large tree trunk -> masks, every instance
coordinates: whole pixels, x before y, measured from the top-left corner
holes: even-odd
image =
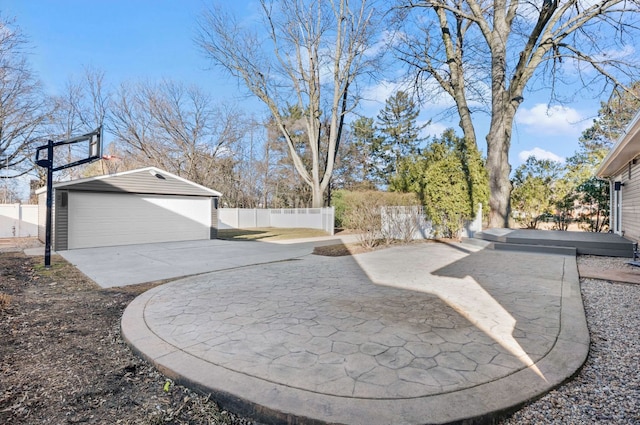
[[[324,191],[316,181],[311,187],[312,191],[312,203],[311,207],[314,208],[322,208],[324,205]]]
[[[509,226],[511,185],[510,176],[511,167],[509,163],[509,151],[511,139],[511,131],[518,102],[508,103],[500,101],[501,105],[494,105],[490,129],[487,138],[487,167],[489,178],[490,193],[489,204],[490,209],[489,216],[489,228],[505,228]]]
[[[491,51],[492,108],[490,129],[487,138],[487,164],[490,190],[489,205],[489,228],[507,228],[509,222],[511,185],[509,177],[510,172],[509,151],[513,121],[515,114],[515,110],[510,103],[506,74],[507,66],[506,44],[510,33],[510,25],[504,0],[494,0],[493,30],[489,33],[488,29],[484,31]]]
[[[489,177],[490,194],[489,203],[490,208],[489,217],[489,228],[503,228],[508,227],[510,211],[510,203],[511,183],[509,177],[510,171],[510,167],[508,159],[508,154],[510,142],[503,134],[492,135],[491,131],[487,137],[487,165]]]

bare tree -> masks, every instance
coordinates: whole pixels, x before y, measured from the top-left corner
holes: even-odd
[[[510,167],[508,156],[515,114],[524,99],[525,89],[535,79],[537,86],[551,90],[553,100],[558,100],[556,87],[565,83],[580,83],[592,93],[607,90],[607,85],[622,86],[632,80],[636,65],[624,54],[636,36],[638,1],[610,0],[591,1],[571,0],[546,0],[538,1],[504,0],[483,1],[473,0],[400,0],[399,10],[406,39],[397,45],[401,58],[413,68],[417,85],[429,89],[438,87],[453,99],[463,132],[468,141],[476,143],[476,132],[472,116],[473,108],[480,109],[485,103],[492,119],[487,137],[487,165],[490,183],[490,210],[489,223],[491,227],[505,227],[508,223],[511,186],[509,179]]]
[[[40,84],[32,72],[26,58],[27,40],[13,21],[0,16],[0,168],[8,168],[3,178],[13,178],[27,173],[34,167],[32,159],[34,140],[44,133],[44,127],[48,120],[51,106],[41,89]]]
[[[214,105],[210,97],[197,87],[187,87],[182,84],[166,80],[158,84],[142,83],[136,85],[122,84],[114,96],[112,104],[108,129],[114,136],[128,162],[143,165],[154,165],[208,187],[219,187],[221,180],[220,171],[228,168],[231,160],[235,155],[236,145],[241,142],[246,132],[245,121],[241,112],[234,107],[223,105]]]
[[[276,2],[260,0],[264,32],[257,32],[242,26],[237,19],[219,8],[207,10],[200,21],[197,42],[207,56],[233,76],[238,78],[246,85],[247,89],[267,106],[288,148],[297,173],[311,189],[313,207],[322,206],[324,193],[332,175],[345,116],[357,103],[356,79],[368,68],[367,51],[372,40],[372,1],[324,0],[283,0]],[[286,125],[282,112],[290,105],[296,105],[304,114],[307,147],[311,152],[311,164],[307,167],[296,149],[294,138]],[[327,117],[329,142],[325,153],[320,148],[322,117]],[[323,170],[322,161],[327,164]]]
[[[108,113],[108,106],[110,99],[110,94],[105,84],[105,72],[90,68],[85,68],[84,73],[81,78],[71,78],[67,81],[63,94],[53,98],[55,109],[53,113],[49,137],[55,140],[63,140],[94,131],[103,124]],[[99,164],[95,164],[72,168],[56,173],[56,178],[61,179],[99,174],[105,174],[106,168],[101,161]],[[68,163],[85,158],[87,154],[86,145],[77,145],[73,144],[62,147],[56,155],[66,155],[62,162]]]

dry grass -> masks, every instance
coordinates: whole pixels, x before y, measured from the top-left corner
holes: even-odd
[[[359,253],[371,251],[372,249],[365,248],[361,245],[356,243],[348,244],[338,244],[314,247],[313,254],[317,255],[333,257],[352,255],[358,254]]]
[[[263,240],[267,241],[272,240],[283,240],[318,237],[327,236],[329,235],[322,230],[317,229],[299,228],[253,228],[251,229],[228,229],[218,230],[218,238],[226,240],[243,240],[248,241]]]
[[[11,300],[13,298],[9,295],[4,293],[0,293],[0,310],[3,310],[7,308],[11,304]]]
[[[416,240],[408,242],[400,240],[393,240],[387,243],[383,240],[378,240],[373,247],[364,246],[360,243],[353,243],[345,244],[341,243],[337,244],[322,246],[318,246],[314,248],[313,254],[317,255],[333,257],[352,255],[375,251],[401,245],[415,244],[439,242],[443,241],[445,239],[440,239],[436,240]]]

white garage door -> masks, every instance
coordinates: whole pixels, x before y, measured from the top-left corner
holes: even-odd
[[[92,247],[176,241],[210,239],[211,206],[211,200],[207,198],[175,196],[163,196],[78,192],[71,192],[68,199],[69,222],[68,249]]]

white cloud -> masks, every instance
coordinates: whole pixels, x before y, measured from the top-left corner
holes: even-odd
[[[523,107],[516,113],[516,123],[524,126],[528,132],[536,134],[553,135],[569,135],[574,136],[578,135],[584,130],[591,125],[591,122],[575,109],[563,106],[557,105],[549,107],[545,104],[539,103],[529,109]]]
[[[424,137],[440,137],[444,131],[451,127],[445,125],[441,123],[432,123],[423,128],[421,136]],[[423,125],[426,124],[426,121],[416,123],[419,125]]]
[[[538,147],[534,147],[533,149],[529,150],[521,151],[518,155],[519,160],[524,163],[530,156],[534,156],[538,159],[543,159],[550,160],[558,162],[564,162],[564,158],[561,157],[551,152]]]
[[[401,84],[388,81],[382,81],[377,84],[366,87],[363,91],[362,96],[362,102],[366,108],[374,108],[378,109],[383,105],[388,98],[402,88]]]

